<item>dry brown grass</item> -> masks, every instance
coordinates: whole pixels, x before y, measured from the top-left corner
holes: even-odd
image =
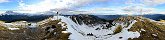
[[[30,28],[24,28],[17,30],[9,30],[6,28],[0,25],[0,40],[43,40],[41,39],[46,40],[44,39],[53,40],[70,40],[68,39],[70,34],[71,33],[62,33],[62,31],[66,31],[67,28],[63,29],[62,30],[62,26],[59,24],[57,23],[61,22],[60,18],[59,20],[51,20],[47,19],[49,20],[44,23],[46,24],[39,24],[39,26],[34,30],[36,31],[32,31],[32,29]],[[46,29],[45,31],[46,28],[51,26],[54,25],[55,25],[56,29],[51,32],[48,32],[48,34]],[[58,34],[53,34],[56,32]],[[66,23],[65,25],[67,25]]]
[[[120,25],[114,30],[114,34],[116,34],[122,31],[122,26]]]
[[[0,26],[0,30],[7,30],[7,28],[2,26]]]
[[[140,37],[139,38],[129,39],[130,40],[165,40],[164,36],[165,38],[165,31],[162,31],[165,30],[164,27],[165,29],[165,26],[159,25],[154,22],[150,22],[149,20],[145,20],[143,21],[139,21],[134,24],[132,28],[131,26],[131,30],[130,28],[129,31],[138,31],[140,33]],[[144,29],[146,31],[141,31],[141,29]],[[157,36],[152,35],[152,34],[156,34]]]
[[[165,20],[160,20],[160,22],[165,22]]]

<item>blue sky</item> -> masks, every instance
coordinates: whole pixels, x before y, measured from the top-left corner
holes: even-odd
[[[17,10],[19,5],[19,2],[22,0],[5,0],[9,2],[3,2],[3,0],[1,4],[0,2],[0,9],[5,11],[6,10]],[[23,0],[25,4],[34,4],[41,1],[42,0]]]
[[[50,9],[54,9],[58,11],[66,11],[67,9],[67,12],[71,12],[69,11],[72,10],[71,13],[76,13],[74,12],[75,10],[77,14],[77,10],[78,11],[82,12],[83,10],[83,13],[103,13],[101,12],[109,14],[111,13],[120,14],[132,14],[137,13],[135,14],[139,13],[139,9],[144,11],[141,11],[146,14],[155,13],[159,13],[164,14],[165,12],[164,13],[165,9],[164,10],[165,6],[165,0],[0,0],[0,10],[2,11],[13,10],[17,10],[17,12],[29,12],[30,9],[30,12],[38,12],[49,11]],[[20,11],[22,10],[28,10],[26,11]],[[66,9],[64,10],[61,9]],[[126,10],[128,11],[125,11]]]

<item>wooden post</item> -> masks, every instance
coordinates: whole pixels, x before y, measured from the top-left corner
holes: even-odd
[[[143,17],[143,10],[141,8],[140,13],[141,13],[141,17]]]

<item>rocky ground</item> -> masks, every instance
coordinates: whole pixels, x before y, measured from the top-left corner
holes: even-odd
[[[66,28],[62,28],[63,25],[59,24],[60,22],[60,20],[53,20],[49,21],[46,21],[48,22],[42,25],[36,25],[36,27],[29,27],[21,28],[18,30],[10,30],[2,26],[1,25],[0,36],[0,40],[46,40],[44,39],[51,40],[56,40],[54,39],[59,40],[68,40],[69,34],[70,33],[65,32],[66,30]],[[30,24],[28,25],[32,25],[34,24]]]

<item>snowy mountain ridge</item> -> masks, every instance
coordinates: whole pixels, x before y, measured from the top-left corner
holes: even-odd
[[[139,32],[135,32],[129,31],[127,30],[131,28],[133,24],[137,22],[138,21],[134,20],[128,21],[132,24],[126,25],[128,24],[124,24],[124,22],[120,23],[112,22],[115,24],[117,25],[115,25],[110,28],[106,29],[101,29],[104,27],[101,27],[106,25],[107,24],[103,25],[99,24],[92,27],[91,27],[88,25],[83,23],[82,25],[78,24],[73,21],[71,21],[73,20],[68,17],[60,16],[59,15],[59,19],[60,19],[64,22],[66,22],[68,28],[67,32],[68,31],[72,33],[69,38],[69,39],[74,40],[111,40],[109,39],[113,40],[111,39],[116,40],[127,40],[129,38],[134,39],[132,38],[137,38],[141,35],[140,34]],[[119,26],[123,27],[122,28],[122,31],[120,33],[114,34],[115,29]],[[54,16],[52,20],[58,19],[57,18],[57,16]],[[99,30],[95,30],[98,28],[99,28]],[[129,27],[124,27],[127,26]]]

